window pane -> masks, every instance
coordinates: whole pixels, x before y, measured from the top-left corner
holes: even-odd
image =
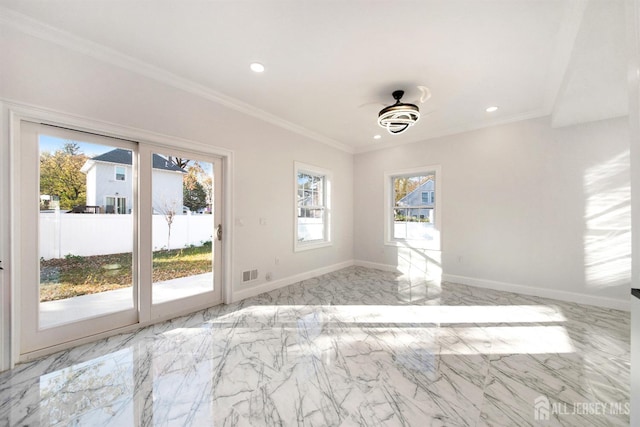
[[[116,176],[117,177],[115,177],[117,181],[124,181],[125,179],[125,168],[123,167],[116,166],[115,170]]]
[[[298,242],[325,240],[324,209],[324,177],[307,173],[301,172],[298,175]]]
[[[214,165],[210,162],[155,153],[152,160],[152,197],[153,215],[152,219],[153,275],[152,302],[157,304],[214,290],[213,258],[213,237],[215,225],[213,211]]]
[[[298,241],[307,241],[324,240],[325,233],[324,232],[324,209],[320,208],[313,209],[309,208],[299,208],[298,223]]]
[[[295,176],[297,188],[296,213],[296,236],[295,246],[296,250],[305,248],[306,243],[310,242],[315,243],[329,242],[329,236],[328,215],[329,217],[328,203],[329,181],[328,174],[320,171],[305,171],[301,165],[296,162],[296,174]],[[308,245],[306,248],[311,248],[317,245]],[[314,167],[309,170],[314,170]]]
[[[435,214],[434,210],[435,190],[435,174],[428,173],[414,176],[400,176],[392,178],[394,208],[393,215],[392,238],[399,239],[418,240],[429,241],[434,239],[434,224]]]
[[[299,173],[298,176],[298,182],[299,188],[305,190],[310,188],[310,184],[311,178],[312,177],[307,174],[303,173]]]
[[[397,239],[428,240],[433,240],[433,230],[434,226],[432,221],[433,215],[433,209],[429,208],[411,208],[407,209],[394,209],[394,220],[393,237]]]
[[[133,191],[132,182],[114,180],[114,164],[119,163],[123,173],[132,168],[132,150],[71,140],[44,135],[39,135],[40,159],[40,209],[39,213],[40,301],[40,327],[45,328],[107,313],[133,308],[132,275],[133,229],[134,220],[131,210]]]
[[[312,175],[305,173],[298,173],[298,205],[311,206],[324,206],[324,177]]]
[[[323,191],[323,181],[324,180],[320,179],[315,183],[316,188],[314,189],[313,196],[313,204],[316,206],[323,206],[324,204]]]
[[[435,175],[430,174],[424,175],[393,178],[394,201],[395,206],[417,206],[429,203],[429,192],[433,192],[435,187]]]

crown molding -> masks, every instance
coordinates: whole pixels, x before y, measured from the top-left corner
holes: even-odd
[[[154,80],[216,103],[316,141],[353,155],[354,148],[346,144],[332,139],[274,115],[244,102],[216,91],[205,86],[162,69],[102,45],[77,36],[1,6],[0,7],[0,24],[14,29],[23,33],[58,45],[68,49]]]

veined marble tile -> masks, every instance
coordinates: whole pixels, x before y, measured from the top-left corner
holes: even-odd
[[[544,425],[629,425],[629,314],[624,312],[416,278],[358,267],[351,267],[227,306],[222,305],[147,328],[84,345],[25,364],[0,374],[0,426],[130,426],[211,426],[357,426],[535,426],[548,415]]]

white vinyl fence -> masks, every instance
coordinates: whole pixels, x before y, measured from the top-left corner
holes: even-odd
[[[133,247],[133,215],[95,214],[40,213],[40,257],[46,259],[63,258],[67,255],[88,256],[131,252]],[[204,242],[211,241],[214,234],[213,215],[175,215],[171,226],[170,249],[184,248],[190,245],[199,246]],[[153,234],[152,238],[153,250],[167,249],[168,244],[168,225],[164,215],[153,215]]]
[[[394,221],[394,238],[416,240],[427,240],[429,241],[434,239],[434,232],[435,232],[433,223],[428,222]]]

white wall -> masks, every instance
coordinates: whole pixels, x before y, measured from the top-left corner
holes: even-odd
[[[422,262],[428,261],[431,271],[437,273],[440,261],[445,278],[485,286],[500,287],[570,299],[580,295],[582,301],[628,307],[630,275],[630,242],[629,139],[627,118],[621,118],[552,130],[547,117],[356,155],[355,159],[354,184],[358,189],[355,195],[355,259],[385,265],[407,264],[409,258]],[[383,172],[441,164],[442,193],[435,196],[442,213],[442,252],[425,252],[383,245]]]
[[[631,155],[632,209],[632,229],[636,230],[632,243],[632,288],[640,288],[640,240],[638,233],[640,226],[640,73],[637,72],[640,68],[640,3],[631,0],[626,2],[627,22],[627,40],[629,47],[629,66],[628,71],[630,146]],[[630,376],[631,394],[630,398],[631,408],[630,425],[640,425],[640,363],[637,363],[640,359],[640,300],[631,296],[631,342],[630,357],[631,363]]]
[[[231,230],[226,230],[226,236],[232,240],[233,254],[233,289],[258,289],[265,281],[265,272],[270,271],[274,279],[281,279],[351,261],[353,253],[352,216],[352,155],[225,107],[209,100],[59,46],[5,27],[0,32],[0,61],[3,70],[0,82],[0,98],[80,116],[226,148],[234,152],[232,201],[234,216],[230,224],[239,223]],[[294,208],[293,175],[294,160],[330,169],[333,173],[333,246],[309,251],[293,253]],[[261,275],[257,281],[241,285],[241,271],[256,267]],[[265,225],[260,225],[260,218],[264,218]],[[275,265],[275,257],[279,257],[279,264]]]

